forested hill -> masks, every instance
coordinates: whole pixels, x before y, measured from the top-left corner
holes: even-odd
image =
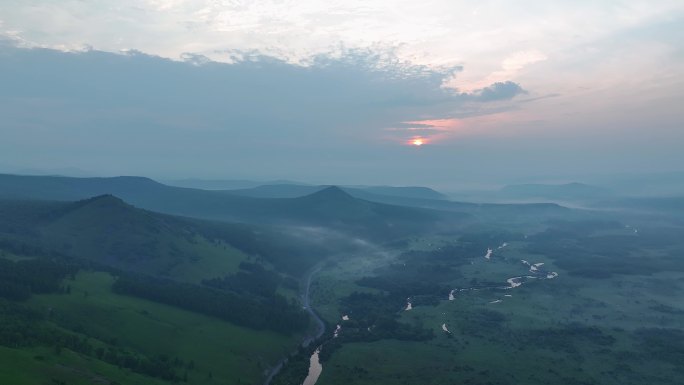
[[[0,248],[15,254],[28,256],[54,254],[86,259],[102,264],[133,271],[192,281],[210,278],[222,271],[234,270],[240,262],[249,256],[257,255],[284,271],[296,274],[306,269],[325,253],[320,243],[267,228],[251,225],[204,221],[161,214],[136,208],[111,195],[105,195],[74,202],[57,202],[0,200]]]
[[[322,242],[260,226],[212,222],[163,214],[137,208],[112,195],[103,195],[74,202],[0,199],[0,360],[28,355],[12,376],[22,376],[24,372],[39,372],[37,382],[18,382],[12,377],[6,383],[87,383],[74,378],[92,378],[91,372],[117,383],[153,384],[174,383],[216,384],[214,373],[224,378],[247,378],[250,384],[260,379],[263,368],[274,364],[283,353],[294,348],[309,325],[308,316],[296,301],[299,275],[327,254]],[[196,351],[193,346],[199,343],[203,351]],[[7,379],[0,372],[0,383]],[[223,360],[230,361],[226,370]]]
[[[108,271],[118,277],[113,287],[116,293],[139,297],[219,318],[243,326],[258,330],[267,329],[287,333],[302,331],[308,323],[307,318],[298,305],[282,296],[279,289],[297,292],[296,277],[328,253],[317,242],[281,233],[265,228],[245,225],[209,222],[166,215],[136,208],[111,195],[104,195],[76,202],[0,201],[0,298],[23,301],[36,293],[66,292],[66,285],[60,282],[68,275],[72,277],[80,270]],[[255,286],[271,290],[255,290]],[[275,317],[279,322],[269,323]]]

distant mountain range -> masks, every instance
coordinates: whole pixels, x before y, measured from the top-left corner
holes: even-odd
[[[229,190],[237,195],[265,198],[291,198],[303,196],[321,190],[331,185],[314,185],[305,183],[283,180],[261,182],[249,180],[216,180],[187,179],[183,180],[164,181],[166,185],[207,190]],[[402,187],[388,186],[339,186],[352,195],[361,197],[363,192],[382,195],[429,199],[448,199],[445,195],[427,187],[413,186]]]
[[[446,200],[446,196],[432,189],[424,187],[404,187],[382,186],[363,186],[357,187],[339,186],[342,190],[355,197],[364,199],[373,198],[377,199],[378,195],[383,196],[422,199]],[[317,192],[331,186],[321,186],[294,184],[268,184],[245,189],[226,190],[226,192],[238,195],[265,198],[290,198],[299,197]]]
[[[449,195],[453,199],[481,202],[516,203],[549,202],[561,204],[580,204],[616,196],[614,190],[600,186],[574,182],[573,183],[557,184],[545,184],[539,183],[507,185],[499,189],[481,190],[467,190],[451,192]]]
[[[238,195],[224,191],[212,191],[168,186],[143,177],[78,178],[43,176],[0,175],[0,198],[11,199],[31,199],[73,201],[109,194],[114,195],[137,207],[169,214],[215,220],[261,224],[308,226],[322,226],[381,239],[427,230],[443,222],[456,223],[467,218],[467,214],[451,212],[447,213],[423,208],[407,207],[355,198],[339,188],[333,186],[324,188],[311,194],[294,198],[258,198]]]
[[[70,201],[84,199],[99,195],[112,194],[137,207],[170,214],[217,220],[257,223],[299,222],[314,225],[339,224],[346,210],[334,209],[334,204],[328,205],[325,219],[322,210],[307,206],[305,197],[332,187],[283,184],[262,186],[249,189],[213,191],[170,186],[142,177],[78,178],[47,176],[28,176],[0,174],[0,198],[58,200]],[[496,219],[514,219],[520,215],[565,215],[567,210],[555,204],[548,203],[534,204],[490,204],[470,203],[420,197],[442,197],[440,193],[422,187],[357,187],[341,189],[346,193],[358,199],[358,209],[351,212],[364,212],[383,211],[383,215],[394,212],[409,212],[419,217],[462,218],[464,213]],[[391,216],[384,218],[386,225],[379,227],[399,229]],[[370,202],[394,206],[391,210],[379,205],[371,205]],[[413,227],[420,227],[419,220]]]
[[[608,196],[612,193],[606,188],[575,182],[564,184],[527,184],[511,185],[503,187],[499,192],[502,196],[511,198],[530,199],[572,200],[583,200],[600,198]]]
[[[300,182],[285,180],[261,181],[242,179],[178,179],[174,180],[162,180],[161,182],[167,185],[171,186],[209,190],[223,190],[248,189],[264,185],[275,185],[284,184],[289,185],[310,186],[312,185]]]

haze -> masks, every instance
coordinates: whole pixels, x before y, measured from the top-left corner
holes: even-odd
[[[450,1],[398,2],[374,1],[316,2],[312,1],[243,3],[184,1],[125,1],[3,2],[0,6],[0,167],[5,173],[37,168],[46,172],[99,175],[142,175],[170,179],[190,177],[216,178],[291,179],[315,183],[423,185],[451,188],[467,183],[480,185],[544,179],[567,180],[593,175],[681,171],[684,163],[681,101],[684,94],[684,6],[680,1],[524,2],[484,1],[473,4]],[[419,137],[423,146],[408,145]]]
[[[122,0],[0,1],[0,384],[255,385],[436,385],[453,384],[684,385],[684,54],[684,1],[389,0]]]

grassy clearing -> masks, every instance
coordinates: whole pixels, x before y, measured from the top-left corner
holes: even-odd
[[[23,256],[17,255],[7,251],[1,250],[0,251],[0,258],[2,258],[16,262],[19,261],[33,259],[37,257],[27,256]]]
[[[192,243],[186,242],[182,242],[179,247],[181,253],[198,256],[191,260],[183,260],[177,264],[170,267],[167,273],[171,278],[191,282],[198,283],[205,279],[219,277],[234,273],[238,271],[240,262],[244,261],[248,259],[247,255],[224,242],[220,241],[212,242],[200,236],[196,236]]]
[[[124,370],[119,369],[115,366],[96,360],[84,357],[65,349],[59,354],[55,354],[54,350],[46,348],[16,349],[0,347],[0,383],[5,384],[19,385],[23,384],[64,383],[72,385],[90,385],[96,383],[113,383],[139,385],[160,385],[164,382]]]

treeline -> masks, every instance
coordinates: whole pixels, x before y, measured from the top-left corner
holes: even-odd
[[[280,295],[275,295],[269,298],[257,298],[241,296],[217,289],[152,277],[128,274],[119,276],[111,288],[115,293],[134,296],[212,316],[243,326],[259,330],[267,329],[286,334],[304,330],[308,325],[309,320],[307,316],[294,301],[290,302]]]
[[[423,328],[419,325],[412,325],[401,323],[397,321],[399,311],[406,305],[406,297],[388,294],[375,294],[359,292],[354,292],[340,300],[345,313],[353,314],[352,319],[344,322],[344,332],[339,336],[345,341],[373,341],[383,339],[394,339],[410,341],[419,341],[428,340],[434,337],[432,330]]]
[[[169,381],[179,381],[185,378],[185,372],[182,377],[178,371],[180,369],[190,369],[194,366],[192,362],[186,363],[177,358],[172,359],[167,356],[150,357],[115,346],[108,346],[98,342],[94,342],[86,336],[67,332],[46,322],[44,314],[20,304],[10,302],[0,299],[0,345],[12,348],[18,348],[44,346],[53,348],[55,354],[61,354],[63,349],[68,349],[77,353],[103,361],[135,372]]]
[[[405,252],[400,255],[400,259],[407,262],[429,262],[436,263],[441,262],[456,266],[464,265],[469,263],[471,258],[484,254],[487,248],[486,243],[482,243],[486,246],[481,246],[470,244],[447,244],[431,250],[410,250]]]
[[[0,238],[0,249],[3,253],[6,252],[21,256],[29,256],[31,257],[44,255],[47,256],[57,256],[58,254],[53,251],[49,251],[41,246],[36,245],[37,241],[34,239],[30,239],[30,242],[19,239],[12,234],[9,236],[1,233],[2,238]]]
[[[15,261],[0,258],[0,297],[17,301],[23,301],[29,299],[33,293],[40,294],[60,292],[65,290],[62,284],[63,279],[69,276],[73,277],[78,270],[78,266],[63,261],[59,261],[43,258]]]
[[[258,263],[241,262],[239,266],[241,270],[235,274],[224,277],[205,280],[201,281],[204,285],[223,290],[231,291],[240,294],[250,294],[265,298],[274,298],[278,287],[282,284],[285,279],[279,274],[273,271],[268,270]]]
[[[552,227],[528,238],[529,243],[525,251],[531,254],[547,255],[554,259],[555,264],[572,275],[588,278],[601,279],[610,278],[613,274],[634,275],[648,275],[664,271],[684,271],[684,261],[677,252],[670,252],[657,258],[642,258],[645,252],[656,252],[662,254],[669,247],[676,248],[680,243],[681,234],[676,236],[663,228],[665,235],[643,231],[636,233],[626,232],[620,235],[619,231],[625,231],[624,227],[600,222],[580,222],[576,223],[558,222]],[[594,234],[594,231],[606,229],[616,232],[612,234]]]
[[[63,282],[65,278],[74,276],[81,269],[91,269],[109,272],[119,277],[111,289],[115,292],[143,298],[219,318],[243,326],[260,330],[271,330],[286,334],[302,331],[308,326],[309,319],[297,304],[276,293],[279,284],[296,288],[297,282],[290,278],[283,278],[277,273],[268,270],[257,264],[245,263],[241,265],[244,271],[209,283],[212,287],[177,282],[170,280],[126,272],[90,261],[84,261],[66,257],[56,259],[45,257],[16,261],[0,258],[0,298],[16,301],[26,301],[34,294],[61,293],[70,291],[69,284]]]
[[[578,323],[571,323],[566,325],[541,329],[532,329],[518,332],[511,335],[512,339],[511,344],[516,342],[521,346],[527,346],[534,345],[557,352],[563,352],[567,354],[575,355],[580,354],[579,344],[591,344],[604,347],[613,345],[616,341],[614,337],[598,327],[585,325]]]
[[[365,277],[359,279],[355,282],[361,286],[382,290],[391,293],[393,296],[405,299],[409,296],[444,296],[450,289],[446,286],[435,282],[441,281],[437,278],[429,279],[429,272],[434,270],[437,275],[437,271],[441,266],[437,265],[431,266],[416,266],[414,271],[418,277],[408,276],[401,270],[410,270],[406,267],[399,265],[395,265],[397,269],[391,268],[382,275]],[[448,267],[444,267],[444,270],[451,271]],[[418,279],[424,275],[427,279]]]
[[[657,328],[640,328],[635,331],[635,335],[638,339],[641,350],[648,359],[663,361],[677,366],[680,372],[684,375],[684,369],[681,364],[684,363],[684,331],[679,329]]]

